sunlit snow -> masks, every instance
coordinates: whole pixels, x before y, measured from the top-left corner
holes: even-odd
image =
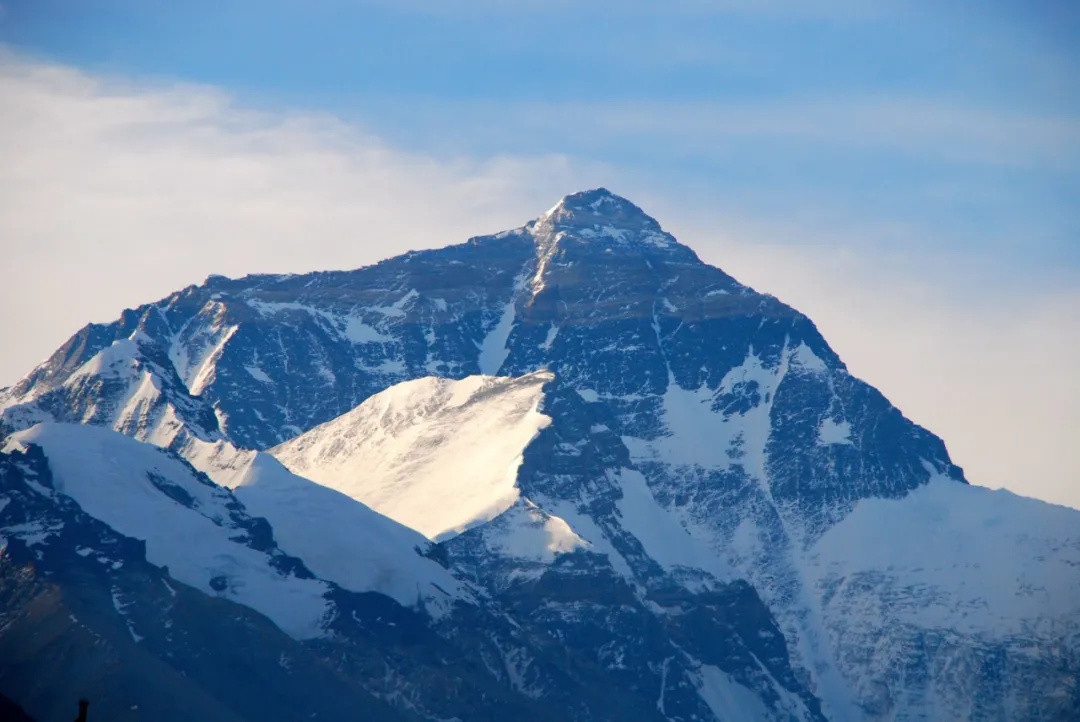
[[[373,396],[353,410],[269,451],[293,472],[341,492],[437,541],[490,519],[509,508],[519,497],[516,479],[524,448],[551,420],[539,410],[542,386],[554,377],[546,371],[517,378],[474,376],[457,381],[431,377],[401,383]]]

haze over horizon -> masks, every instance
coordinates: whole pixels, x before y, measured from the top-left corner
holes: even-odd
[[[523,224],[570,192],[602,185],[636,203],[706,261],[809,315],[856,375],[876,386],[909,417],[941,436],[971,481],[1080,508],[1080,242],[1080,79],[1076,11],[1049,3],[972,10],[945,4],[934,10],[889,2],[872,11],[844,3],[676,4],[661,11],[642,4],[527,3],[512,9],[489,4],[335,3],[157,7],[116,0],[84,3],[5,3],[0,18],[0,151],[0,230],[5,258],[0,295],[8,349],[0,359],[0,386],[14,382],[88,321],[102,322],[209,275],[354,268],[415,248],[432,248]]]

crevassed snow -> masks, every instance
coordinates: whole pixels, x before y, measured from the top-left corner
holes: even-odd
[[[1002,658],[1022,663],[1025,648],[1042,653],[1080,635],[1080,512],[1000,491],[969,486],[939,476],[900,499],[864,499],[810,549],[803,563],[808,581],[822,602],[822,628],[836,652],[836,663],[856,697],[872,706],[885,704],[894,709],[927,709],[940,718],[966,719],[979,677],[965,674],[979,654],[1012,648],[1015,652],[1002,652]],[[914,661],[938,669],[955,669],[959,672],[909,687],[898,672]],[[939,646],[925,645],[927,638],[947,640]],[[1018,690],[1017,702],[1028,690]]]
[[[167,565],[172,576],[210,595],[221,595],[263,613],[290,635],[302,639],[319,635],[328,604],[323,595],[330,589],[324,581],[288,576],[272,566],[268,555],[231,539],[241,534],[237,527],[229,525],[228,492],[198,479],[189,466],[158,448],[104,428],[81,425],[48,423],[9,436],[5,449],[32,443],[42,447],[48,458],[56,490],[74,499],[84,511],[125,535],[146,541],[147,560],[157,565]],[[164,493],[148,476],[155,473],[162,483],[175,487],[192,500],[194,509],[188,508]]]
[[[554,377],[547,371],[516,378],[473,376],[458,380],[429,377],[401,383],[371,397],[351,411],[269,451],[294,473],[342,492],[432,539],[441,540],[488,520],[509,508],[520,497],[516,480],[524,449],[551,420],[539,411],[543,385]]]

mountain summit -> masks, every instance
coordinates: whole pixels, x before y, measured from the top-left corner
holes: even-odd
[[[876,389],[852,375],[805,314],[741,284],[663,231],[632,203],[601,188],[565,197],[545,215],[510,231],[403,255],[355,271],[211,279],[123,313],[111,324],[90,324],[0,397],[4,455],[0,531],[9,540],[4,603],[30,621],[44,595],[92,594],[109,604],[109,585],[131,590],[116,620],[96,607],[94,633],[132,646],[122,612],[159,597],[137,596],[144,577],[92,576],[91,562],[128,535],[145,536],[145,550],[132,540],[124,563],[144,571],[162,554],[156,532],[120,509],[78,508],[96,477],[210,530],[223,550],[242,542],[249,568],[216,567],[213,554],[177,573],[153,572],[204,597],[273,618],[302,589],[307,611],[294,646],[266,635],[261,647],[324,666],[357,694],[377,696],[408,719],[708,720],[1070,719],[1080,715],[1080,514],[968,484],[940,439],[908,419]],[[88,448],[88,424],[133,437],[167,451],[135,451],[131,441],[93,437],[96,457],[74,464],[67,448]],[[50,676],[51,689],[71,683],[62,668],[12,662],[14,674]],[[29,622],[0,629],[0,660],[17,651]],[[33,711],[40,698],[19,697],[0,666],[0,692]],[[165,643],[139,652],[165,659],[181,652]],[[168,616],[143,621],[156,630],[180,623]],[[167,452],[169,475],[145,461]],[[164,674],[153,682],[163,686],[191,683]],[[253,578],[264,583],[266,599],[252,598]],[[63,528],[98,529],[74,539]]]
[[[658,222],[631,202],[603,188],[568,195],[541,217],[524,228],[536,238],[539,256],[537,279],[541,276],[549,260],[558,250],[576,245],[583,246],[580,251],[625,252],[636,247],[640,253],[641,246],[669,250],[696,260],[691,251],[677,243],[671,235],[663,232]]]
[[[598,226],[615,228],[620,230],[657,232],[661,231],[659,223],[630,201],[603,188],[599,188],[567,195],[539,219],[539,224],[549,224],[557,229],[578,229]]]

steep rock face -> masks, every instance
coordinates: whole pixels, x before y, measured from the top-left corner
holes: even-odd
[[[214,409],[230,441],[246,448],[268,448],[349,410],[369,396],[399,381],[431,375],[454,377],[480,373],[480,353],[489,328],[497,324],[522,263],[529,258],[533,247],[527,238],[511,234],[478,252],[475,243],[452,247],[439,254],[414,253],[358,271],[317,273],[304,276],[251,276],[237,281],[213,275],[201,286],[191,286],[159,302],[128,311],[115,324],[86,326],[44,363],[6,392],[3,406],[24,403],[63,384],[98,353],[138,331],[159,342],[186,388]],[[4,421],[17,428],[23,426],[8,413]]]
[[[74,339],[5,395],[4,426],[10,429],[24,429],[44,420],[104,426],[159,446],[180,448],[192,444],[209,444],[221,439],[214,410],[201,399],[191,394],[167,356],[163,345],[137,329],[99,348],[76,343],[82,352],[68,357],[65,352],[75,343]]]
[[[503,514],[444,541],[435,549],[460,577],[491,595],[491,605],[528,627],[496,630],[480,655],[524,696],[566,694],[581,720],[603,708],[603,701],[584,702],[588,688],[564,684],[571,671],[599,680],[625,673],[624,688],[658,694],[649,708],[667,719],[721,716],[734,699],[766,716],[814,718],[820,698],[824,715],[838,719],[935,717],[943,710],[986,718],[1067,718],[1077,712],[1078,620],[1075,608],[1048,606],[1041,595],[1072,593],[1076,580],[1073,531],[1043,537],[1048,565],[1015,556],[1003,578],[1027,580],[1006,599],[1014,624],[1003,634],[965,624],[965,609],[991,604],[981,586],[942,578],[917,584],[919,566],[895,555],[905,535],[880,540],[854,561],[839,542],[870,508],[946,515],[938,531],[948,537],[950,506],[972,504],[984,513],[973,528],[990,535],[998,512],[979,504],[938,438],[908,420],[872,387],[852,377],[806,316],[702,263],[630,202],[601,189],[568,196],[545,215],[521,228],[434,251],[411,253],[358,271],[209,280],[125,314],[114,324],[88,327],[0,398],[4,423],[13,429],[105,401],[126,409],[105,387],[74,388],[81,367],[127,339],[149,338],[168,361],[156,375],[180,380],[175,397],[189,400],[198,421],[181,422],[192,436],[171,444],[194,461],[229,444],[263,450],[338,417],[396,383],[433,375],[461,380],[475,374],[514,376],[551,371],[540,412],[552,420],[523,451],[515,501]],[[995,558],[918,544],[921,553],[969,570],[990,568]],[[575,651],[567,667],[540,653],[546,638]],[[940,488],[950,491],[920,506],[921,494]],[[961,669],[979,684],[957,684],[956,669]],[[52,407],[39,400],[55,393],[66,394]],[[84,413],[76,420],[115,425]],[[694,639],[723,640],[697,648]]]
[[[498,518],[442,543],[452,568],[489,591],[527,629],[541,630],[586,669],[603,670],[617,678],[623,695],[640,697],[666,719],[821,719],[820,702],[793,671],[787,645],[775,619],[752,587],[736,578],[703,547],[694,545],[684,530],[652,498],[639,473],[619,466],[626,457],[625,449],[574,391],[560,386],[557,379],[548,384],[543,410],[555,420],[526,450],[518,478],[520,502]],[[541,679],[529,681],[538,690],[548,689]]]

